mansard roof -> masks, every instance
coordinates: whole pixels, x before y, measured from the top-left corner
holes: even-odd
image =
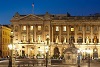
[[[37,15],[31,14],[25,15],[21,15],[17,12],[13,17],[11,20],[11,21],[15,21],[26,20],[31,21],[38,20],[36,21],[41,20],[100,20],[100,18],[99,14],[92,15],[88,16],[71,16],[69,13],[65,14],[49,14],[48,12],[45,14],[41,14]]]

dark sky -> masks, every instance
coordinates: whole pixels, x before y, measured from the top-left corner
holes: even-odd
[[[49,12],[51,14],[66,14],[68,11],[71,15],[76,16],[81,16],[85,15],[85,16],[90,14],[99,13],[100,13],[100,0],[0,0],[0,24],[10,24],[10,21],[13,16],[16,12],[19,12],[19,14],[32,14],[33,12],[32,13],[33,7],[32,9],[32,4],[34,1],[34,14],[46,14],[44,13]]]

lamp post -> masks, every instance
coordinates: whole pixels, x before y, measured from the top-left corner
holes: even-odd
[[[48,46],[45,47],[46,55],[46,67],[47,67],[48,63]]]
[[[78,67],[80,67],[80,48],[78,51]]]
[[[12,57],[11,59],[12,55],[12,45],[10,45],[12,44],[8,45],[8,47],[10,50],[9,62],[9,63],[8,67],[12,67]]]
[[[87,50],[88,58],[88,67],[90,67],[90,49]]]
[[[87,51],[88,61],[88,67],[90,67],[90,48],[87,48],[86,53]],[[86,39],[86,43],[88,46],[89,42],[89,37],[87,37]]]
[[[10,50],[9,63],[8,67],[15,67],[15,61],[14,54],[14,50],[15,46],[13,44],[13,36],[14,38],[13,33],[11,30],[11,37],[10,35],[11,39],[11,43],[12,44],[8,45],[8,47]]]
[[[47,40],[47,44],[45,48],[46,52],[46,67],[48,66],[48,56],[49,46],[48,48],[49,44],[49,35],[47,33],[46,38],[47,36],[46,42]]]

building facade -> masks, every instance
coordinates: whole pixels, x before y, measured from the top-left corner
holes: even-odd
[[[100,17],[98,16],[70,16],[70,14],[58,14],[54,15],[47,13],[43,15],[35,15],[31,14],[27,15],[21,15],[18,13],[16,13],[10,21],[11,21],[12,28],[14,32],[14,37],[13,41],[16,47],[16,55],[34,56],[32,55],[36,56],[34,57],[40,56],[40,58],[43,58],[45,56],[47,43],[50,43],[48,44],[49,48],[49,56],[52,57],[56,54],[60,55],[61,57],[63,54],[64,50],[71,46],[70,44],[70,40],[72,37],[75,47],[77,47],[79,49],[80,49],[82,56],[84,59],[87,55],[86,50],[90,50],[90,56],[93,58],[99,58],[100,56]],[[49,37],[49,41],[47,41],[47,34]]]
[[[8,25],[0,25],[0,55],[1,57],[5,57],[9,55],[10,52],[9,51],[8,45],[10,44],[10,36],[11,30]]]

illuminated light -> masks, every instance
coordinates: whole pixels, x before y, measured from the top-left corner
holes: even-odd
[[[9,46],[8,44],[8,47],[10,50],[15,49],[15,45],[10,44]]]
[[[96,49],[93,51],[98,51]]]
[[[78,50],[76,51],[79,53],[82,51]]]
[[[30,49],[31,51],[33,50],[31,49]]]
[[[47,45],[45,48],[46,52],[48,52],[49,47]]]
[[[8,45],[8,47],[11,51],[12,48],[12,45],[10,45],[12,44]]]
[[[11,35],[13,35],[13,31],[11,31]]]
[[[74,31],[74,28],[71,28],[71,31]]]
[[[49,35],[47,33],[46,37],[49,38]]]
[[[38,26],[38,30],[41,30],[41,26]]]
[[[90,50],[86,50],[87,53],[90,53],[92,51]]]

